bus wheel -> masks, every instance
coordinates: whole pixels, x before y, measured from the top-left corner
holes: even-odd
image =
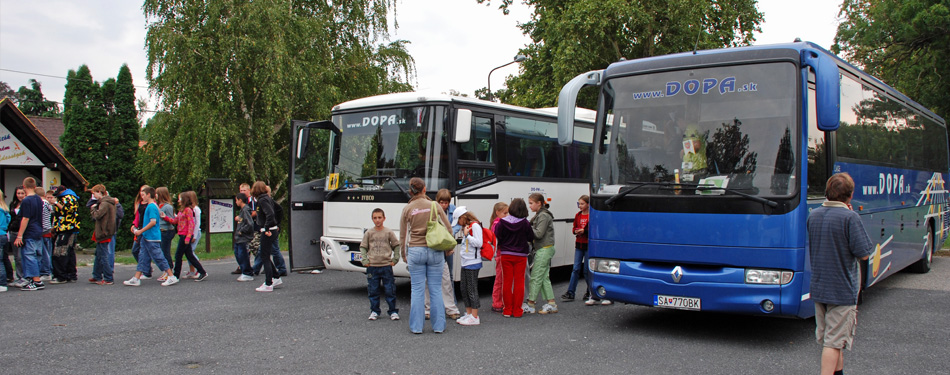
[[[921,259],[909,267],[909,271],[916,273],[925,273],[930,272],[933,255],[936,249],[935,238],[933,226],[932,224],[928,225],[927,240],[927,248]]]

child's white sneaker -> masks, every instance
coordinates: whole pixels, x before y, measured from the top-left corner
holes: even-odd
[[[556,305],[548,304],[544,304],[541,309],[538,313],[541,314],[551,314],[559,312]]]
[[[264,283],[259,287],[255,289],[255,290],[259,292],[273,292],[273,286],[266,285],[266,283]]]
[[[131,286],[140,286],[141,284],[140,280],[138,278],[132,277],[132,278],[123,282],[124,285]]]
[[[479,325],[480,323],[480,319],[471,315],[468,315],[465,320],[458,323],[464,326],[470,326]]]
[[[281,279],[282,278],[273,278],[272,281],[272,286],[275,287],[282,285],[283,283]]]
[[[609,305],[613,304],[613,302],[609,300],[605,299],[601,301],[601,305]]]
[[[395,321],[400,319],[398,313],[393,312],[395,313],[390,314],[390,316],[391,320]]]
[[[465,313],[458,319],[456,321],[457,324],[463,324],[461,323],[470,317],[471,317],[471,315],[467,313]]]
[[[531,314],[537,313],[535,307],[525,302],[522,307],[524,313]]]
[[[595,304],[599,301],[592,299],[594,298],[590,298],[585,301],[585,305],[590,306],[596,305]]]
[[[168,276],[165,281],[160,285],[165,286],[170,286],[178,283],[179,281],[179,279],[177,277],[173,276]]]
[[[371,312],[371,313],[368,318],[368,320],[374,321],[378,319],[378,314],[375,312]]]

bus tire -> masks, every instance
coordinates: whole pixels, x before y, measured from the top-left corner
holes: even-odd
[[[908,267],[909,271],[916,273],[927,273],[931,270],[932,258],[936,248],[933,224],[928,224],[927,241],[928,247],[920,260]]]

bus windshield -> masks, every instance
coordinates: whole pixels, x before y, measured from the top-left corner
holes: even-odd
[[[797,88],[798,83],[795,66],[791,62],[692,69],[619,77],[608,80],[603,87],[606,110],[605,124],[599,131],[592,190],[596,194],[616,194],[624,186],[637,187],[628,195],[722,195],[726,189],[750,195],[771,196],[790,196],[797,192],[799,138]]]
[[[401,108],[376,110],[332,115],[332,120],[341,130],[340,139],[334,142],[339,148],[339,155],[332,171],[339,174],[339,189],[344,190],[393,190],[408,189],[408,180],[412,177],[422,177],[429,187],[444,187],[447,183],[447,159],[443,119],[446,113],[443,106],[413,106]]]

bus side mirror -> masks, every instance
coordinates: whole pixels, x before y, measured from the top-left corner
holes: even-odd
[[[832,57],[811,49],[804,49],[802,52],[802,62],[803,66],[809,66],[815,71],[816,83],[817,124],[819,129],[823,131],[834,131],[838,129],[840,118],[840,77],[839,68]]]
[[[573,134],[575,119],[576,100],[579,92],[583,87],[593,85],[599,85],[600,83],[603,70],[587,72],[577,76],[570,81],[561,89],[558,99],[558,141],[560,145],[567,146],[573,143]]]
[[[471,135],[472,111],[467,109],[458,109],[456,116],[456,124],[454,141],[457,143],[466,143],[470,141]]]

